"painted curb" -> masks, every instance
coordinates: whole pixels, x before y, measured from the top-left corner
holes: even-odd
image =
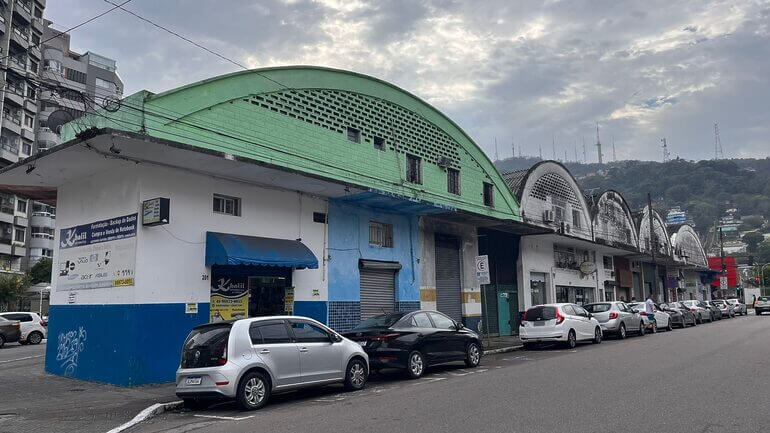
[[[484,351],[484,355],[488,355],[495,354],[512,352],[520,349],[523,348],[523,345],[516,345],[518,346],[514,346],[499,348],[498,349],[486,350]]]
[[[161,414],[167,411],[179,408],[183,405],[183,401],[173,401],[175,402],[161,403],[156,403],[146,408],[129,421],[107,432],[108,433],[117,433],[122,432],[137,425],[138,424],[151,418]]]

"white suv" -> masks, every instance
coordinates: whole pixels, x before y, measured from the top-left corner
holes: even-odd
[[[588,312],[583,308],[575,304],[560,303],[556,304],[548,304],[531,307],[524,313],[519,330],[519,336],[525,348],[531,348],[534,343],[553,341],[565,343],[570,348],[574,348],[578,341],[590,340],[597,344],[601,343],[603,334],[599,322]]]
[[[19,320],[21,327],[21,336],[19,340],[21,344],[38,344],[47,337],[47,322],[40,317],[37,313],[27,312],[2,312],[0,316],[10,320]]]
[[[207,324],[194,327],[183,345],[181,363],[176,375],[176,393],[189,408],[201,407],[206,400],[220,398],[235,399],[242,408],[248,410],[258,409],[264,406],[272,393],[293,390],[298,388],[336,383],[343,383],[348,390],[360,390],[366,385],[369,370],[368,357],[359,344],[347,339],[313,319],[293,316],[271,316]]]

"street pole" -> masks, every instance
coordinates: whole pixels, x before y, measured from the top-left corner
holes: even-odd
[[[654,289],[655,294],[657,291],[657,284],[659,277],[658,272],[658,268],[655,255],[655,250],[656,246],[654,240],[653,215],[653,211],[651,201],[651,196],[649,192],[647,194],[648,208],[650,244],[650,249],[651,251],[654,269],[654,273],[651,286],[651,293]],[[649,297],[653,298],[652,292]]]
[[[721,278],[726,278],[726,271],[725,258],[723,244],[723,234],[722,227],[718,227],[719,232],[720,252],[721,273],[720,276],[720,290],[721,288]],[[722,292],[722,297],[726,296]]]

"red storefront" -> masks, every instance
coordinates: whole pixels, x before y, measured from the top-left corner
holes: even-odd
[[[738,272],[737,267],[736,258],[732,256],[728,256],[724,258],[724,263],[727,280],[727,292],[725,293],[717,292],[720,288],[720,280],[721,274],[716,277],[711,283],[712,291],[712,296],[717,297],[724,297],[728,294],[735,294],[736,290],[739,284]],[[717,271],[721,273],[722,269],[722,259],[719,257],[708,257],[708,264],[710,269]],[[713,296],[715,292],[720,296]]]

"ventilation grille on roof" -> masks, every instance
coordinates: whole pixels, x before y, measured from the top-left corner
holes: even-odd
[[[574,191],[570,183],[561,176],[555,173],[546,173],[537,179],[530,192],[530,196],[544,201],[548,195],[570,203],[574,208],[581,209],[581,203]]]
[[[277,92],[255,95],[245,101],[261,107],[345,135],[349,126],[359,130],[362,143],[374,144],[375,137],[384,139],[385,146],[398,152],[421,156],[425,161],[436,162],[445,157],[453,168],[459,168],[459,156],[456,142],[434,125],[415,113],[383,100],[355,93],[332,90],[287,90]]]

